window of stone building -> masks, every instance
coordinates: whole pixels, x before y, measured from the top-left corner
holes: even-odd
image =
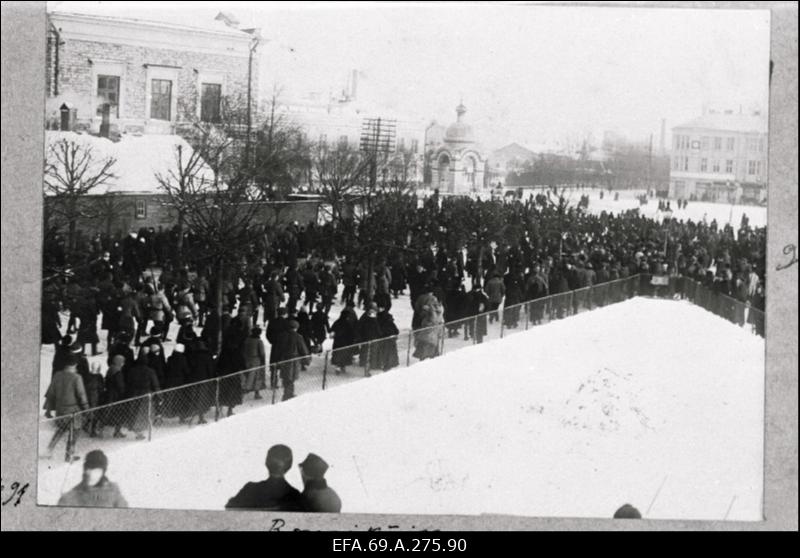
[[[220,122],[221,117],[220,110],[221,104],[222,88],[221,84],[211,83],[201,83],[201,121],[206,122]]]
[[[761,161],[756,161],[750,160],[752,161],[748,161],[748,175],[760,175],[761,169]]]
[[[700,171],[702,172],[706,172],[707,170],[707,160],[706,158],[702,158],[700,162]]]
[[[683,171],[688,171],[689,169],[689,157],[687,156],[686,155],[683,159]]]
[[[140,199],[135,201],[135,219],[146,219],[147,215],[147,209],[146,200]]]
[[[111,114],[115,117],[119,117],[119,106],[120,77],[111,75],[97,75],[97,96],[98,100],[96,114],[102,116],[102,106],[107,103],[111,105]]]
[[[730,174],[734,172],[734,161],[732,160],[726,160],[726,164],[725,171],[726,173]]]
[[[416,139],[412,139],[411,142],[411,152],[415,154],[418,153],[418,140]]]
[[[721,150],[722,148],[722,138],[720,137],[714,137],[714,150]]]
[[[158,79],[151,80],[151,95],[150,118],[169,121],[171,120],[172,84],[172,80]]]
[[[701,139],[701,149],[706,150],[710,149],[710,142],[711,138],[707,136],[703,136]]]
[[[735,138],[733,137],[728,137],[726,141],[726,147],[728,151],[733,151],[735,148]]]
[[[715,173],[719,173],[720,171],[720,161],[718,160],[714,160],[713,163],[712,167],[712,171]]]

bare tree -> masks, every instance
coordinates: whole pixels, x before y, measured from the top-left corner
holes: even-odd
[[[118,219],[119,215],[129,210],[131,206],[131,202],[121,195],[112,193],[107,193],[97,199],[96,203],[93,209],[93,217],[103,226],[106,236],[111,236],[113,223]]]
[[[45,204],[50,197],[49,218],[60,218],[67,223],[68,231],[68,252],[71,256],[75,250],[77,224],[80,218],[92,218],[96,214],[85,204],[85,196],[99,192],[100,187],[109,183],[115,176],[112,171],[117,159],[111,157],[98,157],[90,145],[63,138],[49,145],[45,159],[44,172]],[[46,223],[47,228],[52,223]]]
[[[346,204],[364,196],[371,163],[370,159],[363,153],[347,146],[341,145],[331,148],[323,144],[318,144],[314,150],[314,156],[312,162],[313,176],[317,189],[330,208],[332,223],[336,226],[342,217],[344,208]]]
[[[184,226],[191,230],[202,248],[201,253],[193,254],[194,260],[212,266],[216,279],[216,311],[221,317],[223,310],[223,285],[227,270],[236,268],[264,231],[256,225],[261,199],[258,189],[253,187],[254,176],[262,170],[247,152],[247,143],[241,136],[241,115],[233,111],[225,115],[220,123],[195,123],[194,130],[190,137],[192,152],[176,146],[176,167],[165,175],[156,175],[161,191],[167,196],[167,203],[181,218]],[[217,348],[221,347],[222,331],[218,331]]]
[[[204,187],[203,181],[206,174],[210,174],[210,169],[203,158],[203,149],[193,150],[184,148],[182,144],[175,145],[174,156],[175,165],[166,174],[156,173],[155,177],[161,190],[168,195],[168,204],[177,212],[177,225],[178,229],[177,248],[179,263],[183,263],[183,243],[187,212],[192,207],[189,201],[191,197],[197,194],[197,190]],[[207,145],[207,142],[201,141],[201,145]]]

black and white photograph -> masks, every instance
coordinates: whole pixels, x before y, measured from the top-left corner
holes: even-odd
[[[778,270],[767,262],[767,206],[770,199],[770,10],[498,3],[200,2],[46,2],[42,183],[40,316],[26,309],[19,319],[40,320],[39,369],[27,375],[39,393],[35,499],[37,506],[235,512],[479,516],[760,522],[764,520],[767,284]]]

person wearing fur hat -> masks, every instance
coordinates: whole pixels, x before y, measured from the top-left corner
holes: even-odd
[[[313,453],[309,453],[305,460],[299,466],[304,485],[304,489],[301,495],[302,510],[306,512],[333,513],[340,513],[342,505],[341,500],[337,493],[328,486],[324,476],[329,467],[327,463],[319,456]]]
[[[293,456],[290,448],[281,444],[273,446],[268,450],[265,463],[268,473],[268,479],[260,482],[247,482],[238,493],[227,502],[225,509],[244,509],[270,511],[301,511],[301,497],[300,492],[286,481],[285,474],[291,469]]]
[[[83,467],[83,477],[80,483],[61,496],[58,502],[58,506],[83,507],[118,508],[127,508],[128,505],[118,486],[107,478],[108,458],[101,450],[93,450],[86,454]]]

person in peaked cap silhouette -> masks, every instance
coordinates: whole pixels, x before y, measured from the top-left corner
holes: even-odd
[[[303,511],[310,512],[337,513],[341,512],[341,500],[335,491],[328,486],[324,477],[329,465],[320,457],[313,453],[309,453],[305,460],[299,465],[304,486],[301,498]]]

